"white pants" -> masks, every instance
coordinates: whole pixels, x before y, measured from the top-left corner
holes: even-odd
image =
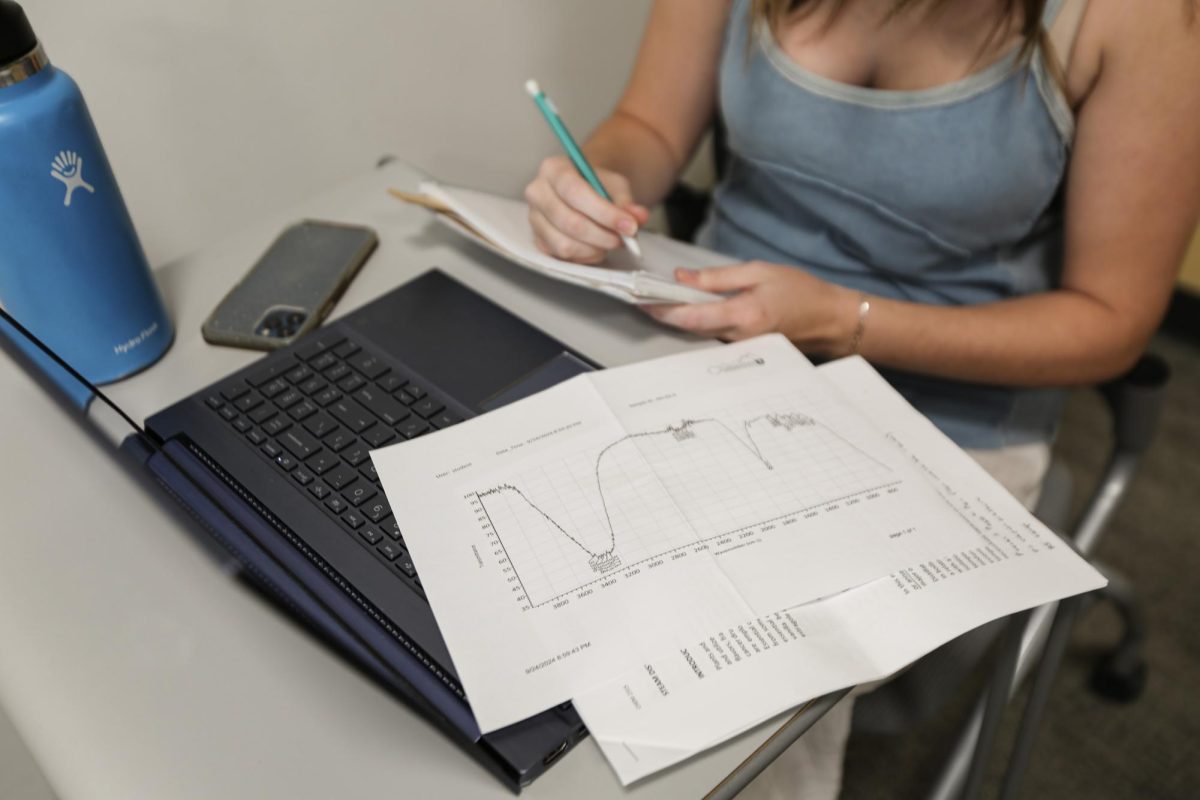
[[[870,691],[886,681],[859,687],[835,706],[750,784],[740,796],[754,800],[831,800],[839,795],[845,749],[850,730],[854,696]],[[1040,494],[1041,484],[1050,462],[1050,448],[1047,444],[1034,443],[989,450],[966,450],[972,457],[1027,508],[1033,509]]]

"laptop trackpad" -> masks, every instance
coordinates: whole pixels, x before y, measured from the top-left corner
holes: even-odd
[[[568,347],[439,270],[431,270],[344,317],[344,323],[468,409],[481,409],[485,403],[503,404],[524,395],[514,394],[501,401],[498,397],[528,381],[541,381],[540,389],[587,368],[587,362],[578,357],[565,358]]]
[[[490,411],[534,394],[584,372],[592,371],[592,367],[569,352],[563,352],[541,365],[478,404],[480,411]]]

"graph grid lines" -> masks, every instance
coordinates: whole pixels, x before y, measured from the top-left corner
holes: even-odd
[[[853,497],[878,491],[898,482],[889,467],[807,413],[792,407],[687,419],[621,437],[592,452],[582,452],[521,472],[473,493],[515,573],[530,606],[542,605],[607,579],[612,572],[664,557],[683,548],[712,541]]]

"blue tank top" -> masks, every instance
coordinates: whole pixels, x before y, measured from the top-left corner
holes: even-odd
[[[726,29],[719,73],[719,100],[730,151],[726,172],[699,237],[701,244],[741,259],[800,265],[818,277],[876,295],[938,305],[980,304],[1047,290],[1055,285],[1063,257],[1060,194],[1074,128],[1073,116],[1039,49],[1027,63],[1015,51],[988,68],[948,85],[917,91],[878,90],[839,83],[803,69],[781,50],[766,24],[751,32],[747,0],[736,0]],[[1053,438],[1061,408],[1062,391],[977,385],[888,370],[880,370],[904,396],[962,447],[990,448]],[[1044,22],[1048,29],[1061,3],[1050,0]]]

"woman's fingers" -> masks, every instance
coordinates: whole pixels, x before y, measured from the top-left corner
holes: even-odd
[[[708,303],[641,306],[643,310],[662,323],[701,335],[732,341],[748,338],[765,332],[772,328],[767,312],[760,299],[752,293],[743,293],[724,301]]]
[[[566,169],[561,168],[554,170],[550,178],[550,185],[565,204],[607,229],[626,235],[636,235],[639,224],[635,217],[615,203],[604,199],[573,167]],[[626,188],[623,193],[622,200],[627,203],[633,201]],[[612,182],[618,176],[606,172]]]
[[[637,220],[639,227],[645,225],[648,221],[651,213],[649,209],[636,203],[623,204],[623,208],[631,214]]]
[[[578,211],[562,203],[554,203],[542,211],[544,215],[552,225],[569,238],[604,250],[612,250],[621,246],[621,241],[618,235],[611,230],[600,225]]]
[[[723,267],[714,267],[698,270],[680,268],[675,271],[675,278],[680,283],[707,291],[720,293],[744,290],[762,282],[763,276],[762,265],[757,262],[747,262]]]
[[[720,336],[733,328],[733,314],[729,306],[729,301],[711,303],[689,304],[660,304],[640,306],[642,310],[662,323],[698,334],[710,336]]]
[[[565,157],[557,156],[544,160],[536,178],[526,187],[525,196],[530,208],[530,219],[538,246],[549,255],[568,260],[595,263],[601,261],[605,252],[619,248],[622,244],[618,234],[633,235],[649,217],[649,210],[633,202],[628,180],[616,173],[600,170],[600,177],[615,202],[611,202],[600,196]]]
[[[619,209],[632,215],[639,226],[645,223],[649,215],[649,211],[634,200],[631,186],[627,178],[619,173],[601,169],[597,171],[598,176],[611,197],[613,202]]]
[[[530,208],[530,223],[534,233],[535,241],[544,252],[556,258],[589,264],[602,262],[607,251],[569,237],[551,223],[543,213],[535,208]]]

